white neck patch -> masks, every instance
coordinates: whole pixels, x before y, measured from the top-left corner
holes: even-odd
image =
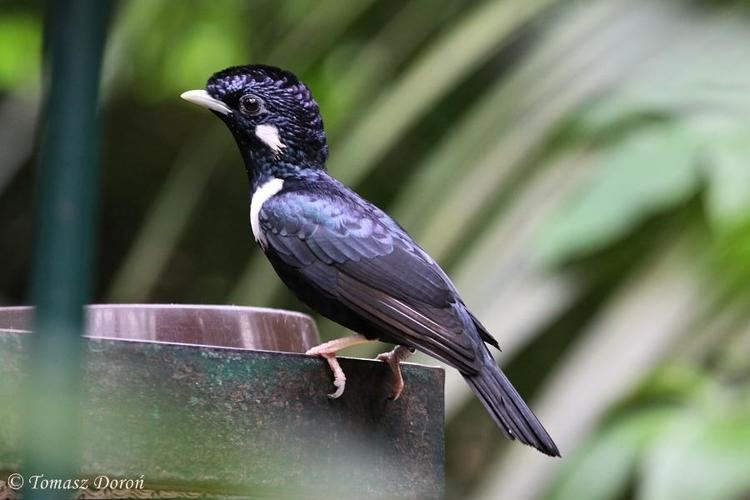
[[[250,210],[251,227],[255,240],[260,243],[263,248],[266,248],[267,241],[261,230],[259,218],[260,211],[264,203],[270,198],[282,190],[284,182],[283,179],[273,178],[268,181],[256,189],[252,196]]]
[[[277,127],[273,125],[266,124],[256,125],[255,132],[256,136],[270,148],[275,154],[280,154],[282,149],[286,147],[281,141]]]

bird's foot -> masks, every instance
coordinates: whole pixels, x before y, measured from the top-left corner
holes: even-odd
[[[328,397],[332,399],[337,399],[342,395],[345,389],[346,381],[346,376],[339,364],[335,354],[323,354],[322,356],[328,363],[334,376],[333,384],[336,389],[333,393],[329,393]]]
[[[336,355],[337,351],[350,346],[371,341],[360,335],[353,335],[346,337],[337,339],[321,344],[310,349],[306,353],[307,355],[323,357],[327,362],[334,376],[334,385],[336,389],[333,393],[328,394],[329,399],[337,399],[342,395],[345,389],[346,381],[346,376],[339,364]]]
[[[400,368],[400,362],[406,359],[414,353],[414,349],[410,347],[398,345],[392,351],[385,353],[379,354],[376,359],[384,362],[388,364],[390,368],[394,378],[393,386],[391,395],[388,399],[395,401],[400,397],[404,387],[404,383]]]

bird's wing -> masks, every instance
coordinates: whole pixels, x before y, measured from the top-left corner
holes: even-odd
[[[296,270],[309,285],[336,298],[339,302],[380,329],[387,340],[415,347],[442,360],[467,374],[475,373],[481,365],[477,351],[481,341],[471,323],[471,318],[458,297],[451,282],[435,262],[394,222],[380,210],[354,195],[345,192],[304,190],[280,193],[265,202],[259,214],[259,221],[268,246],[285,263]]]

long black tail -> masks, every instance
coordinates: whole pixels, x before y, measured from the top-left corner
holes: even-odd
[[[488,358],[479,374],[464,377],[474,392],[489,412],[497,424],[510,439],[516,439],[525,444],[533,447],[550,456],[560,456],[559,450],[545,429],[504,374],[497,366],[491,356],[487,353]]]

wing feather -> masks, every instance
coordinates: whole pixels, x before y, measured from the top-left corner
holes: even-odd
[[[340,297],[347,305],[381,327],[387,335],[385,339],[401,344],[415,347],[459,369],[464,373],[473,374],[477,372],[479,367],[474,345],[469,336],[464,333],[463,327],[452,307],[442,308],[431,307],[424,304],[407,303],[358,281],[343,273],[339,273],[337,290]]]
[[[467,333],[471,319],[460,313],[465,309],[448,277],[400,227],[377,208],[360,200],[341,200],[341,191],[327,195],[323,189],[311,192],[308,188],[305,192],[282,192],[265,201],[258,217],[269,248],[296,274],[299,282],[335,298],[342,305],[368,323],[376,326],[383,340],[415,347],[457,368],[466,374],[474,374],[482,367],[478,349],[485,349],[480,340]]]

